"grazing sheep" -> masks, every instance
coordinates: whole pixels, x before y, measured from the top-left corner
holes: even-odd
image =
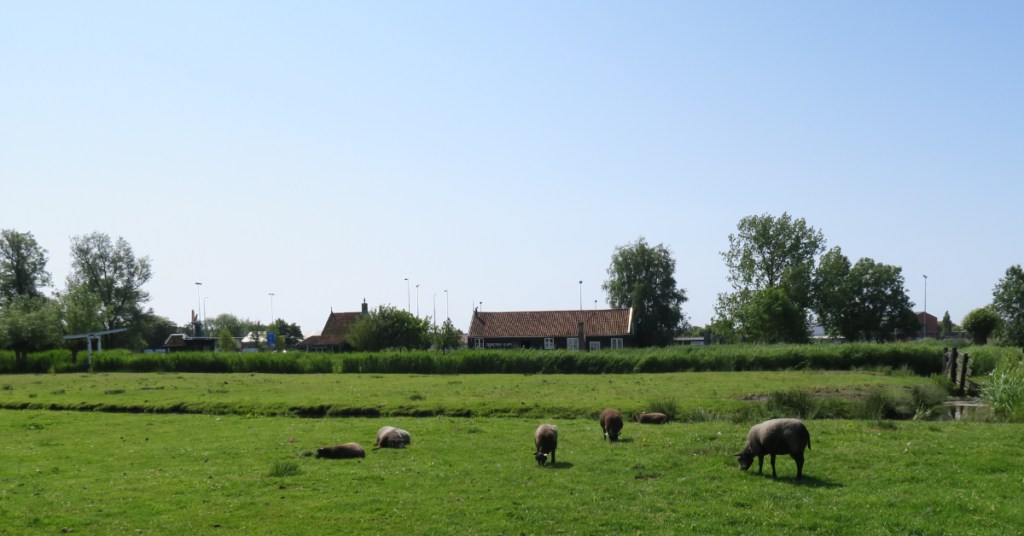
[[[535,433],[535,443],[536,449],[535,458],[542,467],[550,454],[551,465],[555,463],[555,452],[557,448],[558,435],[556,426],[549,424],[541,424],[537,429]]]
[[[635,414],[634,418],[637,422],[643,424],[663,424],[668,422],[668,417],[666,414],[653,412],[651,413],[642,412]]]
[[[612,442],[617,442],[621,431],[623,427],[623,420],[620,412],[612,408],[605,408],[600,415],[600,424],[604,435]]]
[[[804,462],[804,450],[811,447],[810,435],[804,424],[798,419],[785,418],[770,420],[754,425],[748,433],[747,441],[740,453],[736,454],[741,470],[747,470],[752,464],[754,456],[758,456],[759,466],[759,474],[762,473],[764,455],[769,453],[773,478],[777,478],[775,460],[777,454],[788,454],[795,460],[797,467],[797,479],[802,478],[802,470]]]
[[[411,437],[408,431],[389,426],[384,426],[377,431],[375,445],[373,451],[382,448],[402,448],[411,443]]]
[[[365,458],[366,454],[362,446],[357,443],[352,442],[331,446],[321,447],[317,449],[315,456],[317,458],[339,459],[354,458]]]

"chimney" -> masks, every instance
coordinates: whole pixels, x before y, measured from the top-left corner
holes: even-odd
[[[364,315],[368,314],[368,305],[366,302],[365,297],[364,300],[361,306],[361,313]]]

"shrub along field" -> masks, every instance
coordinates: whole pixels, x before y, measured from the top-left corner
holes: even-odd
[[[732,455],[740,449],[749,425],[722,421],[642,426],[627,422],[620,444],[606,443],[594,419],[550,419],[561,431],[556,465],[540,469],[533,459],[532,433],[540,419],[426,417],[308,419],[230,415],[172,415],[0,410],[0,526],[4,534],[553,534],[627,533],[632,534],[1020,534],[1024,519],[1020,501],[1024,488],[1024,425],[957,422],[808,420],[812,441],[802,481],[795,481],[795,465],[788,457],[778,459],[779,480],[740,471]],[[376,429],[388,423],[411,431],[412,443],[407,449],[369,451]],[[306,455],[316,447],[355,440],[369,449],[361,460],[322,460]]]

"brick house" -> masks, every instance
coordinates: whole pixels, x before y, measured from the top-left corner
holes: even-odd
[[[482,349],[508,349],[515,348],[589,350],[630,347],[635,345],[633,326],[633,310],[625,309],[550,311],[498,312],[474,312],[467,339],[468,347]]]
[[[311,336],[298,343],[296,347],[305,351],[334,352],[348,351],[352,349],[347,340],[349,329],[355,321],[363,315],[368,314],[368,306],[364,300],[361,312],[335,312],[331,311],[320,335]]]
[[[924,328],[923,330],[925,337],[934,338],[940,338],[941,331],[938,318],[930,313],[922,312],[917,312],[916,315],[920,325]],[[916,335],[921,336],[921,330]]]

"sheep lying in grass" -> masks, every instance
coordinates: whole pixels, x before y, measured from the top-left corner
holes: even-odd
[[[605,436],[612,442],[617,442],[621,431],[623,427],[623,420],[620,412],[612,408],[606,408],[600,415],[600,425]]]
[[[802,478],[805,448],[809,449],[811,445],[810,435],[804,424],[799,419],[786,418],[770,420],[754,425],[748,433],[746,443],[740,453],[736,454],[739,463],[740,469],[746,471],[752,464],[755,455],[759,462],[759,474],[762,473],[764,454],[770,455],[773,479],[777,477],[776,472],[775,459],[778,454],[789,455],[795,460],[797,467],[797,479]]]
[[[650,412],[652,413],[641,412],[634,415],[635,420],[639,423],[644,424],[663,424],[668,422],[668,417],[665,413]]]
[[[365,458],[366,454],[362,446],[357,443],[352,442],[343,444],[318,448],[315,455],[316,458],[340,459],[353,458]]]
[[[374,450],[381,448],[402,448],[411,443],[411,435],[407,431],[390,426],[384,426],[377,431]]]
[[[556,426],[549,424],[541,424],[535,432],[535,445],[536,447],[535,458],[542,467],[550,454],[551,465],[555,463],[555,452],[557,448],[558,435]]]

